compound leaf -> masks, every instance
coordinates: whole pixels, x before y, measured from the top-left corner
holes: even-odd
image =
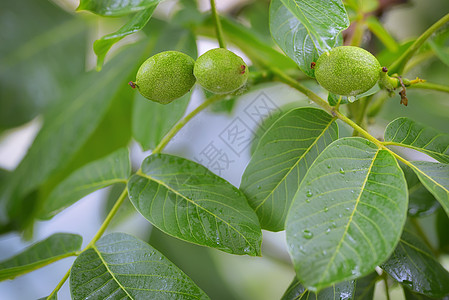
[[[127,14],[146,9],[153,6],[158,6],[156,5],[164,0],[81,0],[79,5],[77,11],[85,10],[103,16],[118,16]]]
[[[404,175],[393,155],[387,150],[381,150],[374,144],[362,138],[343,138],[332,143],[317,158],[306,174],[294,199],[287,217],[286,230],[288,248],[299,279],[311,290],[316,291],[340,282],[357,278],[369,273],[390,256],[399,240],[407,214],[407,187]]]
[[[449,294],[449,273],[434,257],[434,255],[421,239],[406,227],[403,233],[400,241],[392,256],[381,266],[387,273],[397,281],[411,290],[428,296],[438,298]]]
[[[40,214],[41,218],[47,219],[50,218],[65,208],[71,205],[83,197],[97,190],[116,183],[122,182],[126,183],[131,171],[128,149],[122,148],[106,157],[88,164],[73,173],[53,190],[46,202]]]
[[[354,297],[355,291],[355,281],[349,281],[340,283],[324,289],[318,293],[314,293],[306,288],[300,283],[296,277],[295,277],[285,293],[281,299],[282,300],[297,300],[301,299],[314,300],[332,300],[337,299],[344,300],[359,299]]]
[[[22,252],[4,261],[0,262],[0,281],[14,278],[40,268],[63,258],[75,255],[76,252],[80,250],[82,242],[82,237],[75,234],[61,233],[57,233],[29,247]]]
[[[122,233],[113,233],[103,237],[93,246],[81,254],[75,261],[72,267],[70,277],[70,286],[72,299],[179,299],[209,299],[205,293],[185,274],[159,252],[146,243],[132,236]]]
[[[129,198],[138,211],[155,226],[164,232],[180,239],[197,244],[211,247],[234,254],[260,255],[261,231],[257,216],[248,204],[246,198],[242,192],[223,179],[214,174],[204,167],[196,163],[180,157],[162,154],[155,154],[146,158],[142,164],[141,169],[137,174],[132,176],[128,184]]]
[[[139,12],[134,16],[125,24],[121,28],[115,32],[104,36],[94,42],[93,47],[94,51],[97,56],[97,71],[101,70],[105,57],[110,48],[116,43],[125,37],[129,35],[137,32],[141,30],[148,22],[157,6],[157,4],[152,6]]]
[[[301,70],[309,76],[314,77],[313,69],[311,69],[311,62],[315,62],[322,53],[338,45],[342,41],[339,37],[340,32],[349,26],[349,20],[345,8],[340,0],[330,0],[326,1],[316,0],[272,0],[270,7],[270,30],[273,38],[283,51],[298,64]]]
[[[255,210],[261,223],[262,228],[273,231],[283,230],[287,211],[303,177],[312,163],[318,155],[322,151],[332,142],[338,138],[338,127],[334,118],[322,110],[311,108],[296,108],[285,114],[270,126],[259,141],[257,148],[243,175],[240,188],[246,195],[250,204]]]
[[[387,127],[385,131],[384,138],[388,145],[392,145],[410,148],[424,153],[443,163],[449,163],[449,135],[441,133],[434,129],[407,118],[399,118],[391,122]]]

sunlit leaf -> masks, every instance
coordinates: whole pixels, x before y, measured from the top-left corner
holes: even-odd
[[[313,300],[334,300],[336,299],[343,300],[360,299],[358,298],[354,298],[355,290],[355,281],[349,281],[340,283],[322,290],[318,294],[308,290],[300,283],[296,277],[295,277],[285,293],[281,299],[282,300],[298,300],[302,299]]]
[[[205,293],[185,274],[159,252],[146,243],[132,236],[122,233],[112,233],[102,238],[91,248],[83,252],[75,261],[72,267],[70,277],[70,286],[72,299],[163,299],[209,299]]]
[[[116,43],[125,37],[131,34],[135,33],[139,31],[147,24],[157,6],[155,5],[139,12],[134,16],[116,32],[106,35],[95,41],[93,45],[94,51],[97,56],[97,71],[101,70],[105,57],[110,48]]]
[[[421,239],[406,227],[403,233],[400,241],[392,256],[381,266],[389,275],[412,291],[417,292],[432,297],[438,298],[449,294],[449,272],[436,260],[434,255]]]
[[[444,134],[434,129],[407,118],[398,118],[390,123],[387,127],[385,131],[384,139],[387,145],[392,145],[405,147],[420,151],[443,163],[449,163],[449,135]]]
[[[277,120],[264,134],[260,140],[256,150],[243,175],[240,188],[247,196],[250,204],[255,210],[264,229],[275,231],[283,230],[287,211],[303,177],[312,163],[321,151],[338,138],[338,127],[334,118],[322,110],[311,108],[297,108],[290,111]]]
[[[394,157],[386,150],[382,150],[367,140],[360,138],[343,138],[332,143],[320,154],[308,171],[300,186],[288,214],[286,224],[287,243],[298,277],[309,289],[320,290],[333,284],[367,275],[390,256],[399,240],[407,214],[407,187],[403,173]]]
[[[420,161],[418,162],[411,162],[410,165],[417,175],[421,182],[433,195],[440,203],[449,216],[449,164],[438,163],[430,162]]]
[[[309,76],[314,77],[314,73],[311,67],[311,63],[316,61],[321,54],[340,44],[339,33],[349,26],[349,20],[343,4],[340,0],[330,0],[326,1],[314,0],[298,1],[300,0],[272,0],[270,8],[270,30],[273,37],[276,42],[285,53],[297,63],[301,70]]]
[[[44,219],[50,218],[62,210],[71,205],[85,196],[97,190],[116,183],[123,182],[125,183],[130,175],[131,169],[129,158],[129,154],[127,149],[121,149],[104,158],[93,162],[76,171],[54,189],[45,203],[40,215]]]
[[[243,193],[226,181],[199,164],[182,158],[163,154],[156,154],[146,158],[142,164],[141,169],[137,174],[132,176],[128,184],[129,198],[139,212],[154,225],[166,233],[186,241],[219,249],[223,251],[235,254],[260,255],[261,233],[260,226],[256,215],[249,205]]]
[[[86,10],[99,15],[106,16],[119,16],[146,9],[150,7],[155,6],[164,0],[81,0],[79,5],[77,9],[79,11]]]
[[[76,252],[80,250],[82,241],[82,237],[78,235],[65,233],[57,233],[29,247],[22,252],[4,261],[0,262],[0,281],[14,278],[40,268],[47,265],[64,258],[75,255]]]

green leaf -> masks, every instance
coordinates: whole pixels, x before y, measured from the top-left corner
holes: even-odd
[[[390,123],[385,130],[384,139],[387,145],[392,145],[410,148],[424,153],[443,163],[449,163],[449,135],[443,134],[432,128],[431,128],[407,118],[398,118]]]
[[[128,149],[123,148],[99,160],[93,162],[81,168],[73,173],[56,187],[44,204],[39,216],[44,219],[49,219],[61,211],[87,195],[99,189],[121,182],[126,183],[131,173],[131,168]]]
[[[94,51],[97,56],[97,71],[100,71],[104,62],[105,57],[110,48],[116,43],[125,37],[129,35],[137,32],[141,30],[148,22],[157,6],[156,4],[146,9],[139,12],[134,16],[125,24],[121,28],[115,32],[104,36],[94,42],[93,47]]]
[[[65,233],[56,233],[46,239],[35,244],[29,247],[22,252],[4,261],[0,262],[0,281],[14,278],[40,268],[47,265],[64,258],[75,255],[76,252],[80,250],[82,242],[82,237],[78,235]]]
[[[87,29],[88,22],[66,12],[50,1],[37,2],[33,0],[25,0],[21,1],[0,1],[0,10],[2,14],[0,25],[2,32],[0,46],[0,130],[15,127],[25,123],[47,110],[56,103],[64,101],[68,89],[73,86],[73,82],[84,72],[86,55]]]
[[[33,207],[38,204],[33,193],[39,186],[43,184],[56,173],[64,169],[83,146],[101,122],[120,86],[127,84],[127,80],[135,68],[142,51],[142,47],[135,45],[131,50],[120,53],[105,69],[102,73],[92,72],[80,80],[68,97],[70,101],[62,103],[47,114],[42,128],[35,139],[27,154],[13,173],[8,183],[7,188],[3,196],[8,202],[8,216],[21,228],[29,222],[34,211]],[[21,208],[28,207],[26,211]]]
[[[156,154],[146,158],[142,164],[141,169],[137,174],[132,176],[128,184],[129,198],[138,211],[155,226],[164,232],[180,239],[197,244],[211,247],[234,254],[260,255],[260,248],[262,237],[259,223],[256,215],[249,205],[243,193],[223,179],[217,176],[204,167],[194,162],[179,157],[162,154]]]
[[[406,288],[404,288],[403,291],[404,291],[405,299],[408,300],[435,300],[435,298],[431,298],[423,295],[421,294],[414,293],[410,291]],[[449,296],[444,296],[446,297],[439,298],[438,300],[449,300]]]
[[[77,11],[85,10],[103,16],[118,16],[127,14],[146,9],[153,6],[158,6],[156,5],[164,0],[81,0],[79,5]]]
[[[311,108],[297,108],[290,111],[277,120],[264,134],[258,144],[257,148],[244,172],[240,188],[248,198],[250,204],[258,215],[262,228],[273,231],[283,230],[287,211],[303,177],[312,163],[318,155],[322,151],[331,143],[338,138],[338,127],[334,118],[322,110]]]
[[[417,175],[421,182],[434,196],[440,203],[449,216],[449,164],[436,163],[430,162],[420,161],[418,162],[411,162],[410,165]]]
[[[295,277],[285,293],[281,299],[282,300],[297,300],[301,299],[314,300],[333,300],[338,299],[343,300],[360,299],[358,298],[354,298],[355,288],[355,281],[349,281],[340,283],[322,290],[318,294],[310,291],[301,284],[296,277]]]
[[[72,299],[131,299],[209,299],[205,293],[185,274],[159,252],[146,243],[132,236],[122,233],[113,233],[103,237],[91,248],[83,252],[75,261],[72,267],[70,277],[70,286]]]
[[[166,105],[162,105],[158,103],[149,100],[137,93],[133,110],[132,128],[133,132],[133,136],[140,145],[144,151],[155,148],[156,146],[168,132],[181,118],[184,114],[190,100],[191,94],[190,92],[180,98]],[[156,43],[156,47],[152,50],[152,55],[162,51],[173,50],[180,51],[193,57],[197,57],[197,50],[195,37],[191,32],[176,26],[165,24],[160,37]]]
[[[441,297],[449,294],[449,273],[434,257],[434,255],[421,239],[406,227],[403,233],[400,241],[392,256],[384,263],[381,266],[387,273],[397,281],[411,290],[425,295],[431,297]]]
[[[448,215],[443,211],[445,210],[440,209],[437,214],[436,221],[436,228],[438,240],[438,246],[440,250],[441,251],[445,253],[449,253],[449,219]]]
[[[328,1],[324,4],[319,0],[272,0],[270,8],[270,28],[273,38],[283,51],[298,64],[301,70],[309,76],[314,77],[313,69],[311,69],[311,63],[316,61],[321,54],[340,44],[341,40],[339,37],[340,32],[349,26],[349,20],[343,4],[340,0],[334,0]]]
[[[429,215],[435,212],[440,206],[439,202],[435,198],[425,187],[421,182],[413,170],[409,167],[403,164],[400,164],[405,176],[407,183],[409,191],[409,196],[408,215],[417,217]]]
[[[361,300],[373,300],[374,295],[374,291],[376,283],[379,277],[377,273],[376,272],[372,272],[372,273],[362,278],[357,279],[356,282],[356,287],[355,292],[354,299]]]
[[[445,64],[449,67],[449,31],[448,26],[444,27],[436,33],[433,37],[428,40],[428,42],[438,58]]]
[[[225,39],[230,41],[247,54],[254,64],[265,66],[274,66],[281,69],[290,69],[297,68],[296,64],[289,58],[274,49],[254,34],[252,29],[246,27],[230,19],[222,17],[221,20]],[[215,38],[216,35],[212,18],[204,19],[204,23],[196,28],[197,33]]]
[[[299,279],[310,289],[316,291],[340,282],[360,277],[369,273],[390,256],[399,240],[407,214],[407,187],[403,173],[394,157],[389,151],[380,149],[370,141],[360,138],[342,138],[329,145],[318,157],[308,171],[300,186],[287,216],[286,231],[288,248]]]

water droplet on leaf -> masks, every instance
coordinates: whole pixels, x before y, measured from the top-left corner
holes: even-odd
[[[303,233],[303,237],[307,239],[311,239],[313,237],[313,233],[312,232],[308,230],[304,230]]]

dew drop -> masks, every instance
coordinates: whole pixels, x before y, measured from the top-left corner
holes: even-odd
[[[330,169],[331,167],[330,163],[328,166],[327,164],[327,168]]]
[[[333,222],[332,225],[333,228],[336,228],[337,227],[335,222]]]
[[[258,184],[257,189],[261,189],[261,186],[259,185]]]
[[[323,249],[322,254],[324,257],[327,253],[327,251],[325,250],[324,251]]]
[[[311,201],[311,200],[307,198],[305,201],[307,202],[305,203],[310,203]]]
[[[353,103],[356,99],[356,97],[354,96],[348,96],[347,98],[349,102]]]
[[[345,174],[345,170],[344,172],[343,168],[340,168],[339,173],[344,174]]]
[[[329,228],[327,228],[326,233],[326,234],[330,233],[331,229]]]
[[[313,194],[311,190],[308,190],[306,195],[307,197],[311,197]]]
[[[329,208],[328,207],[324,207],[324,212],[328,212]]]
[[[303,233],[303,237],[307,239],[311,239],[313,237],[313,233],[312,232],[308,230],[304,230]]]

